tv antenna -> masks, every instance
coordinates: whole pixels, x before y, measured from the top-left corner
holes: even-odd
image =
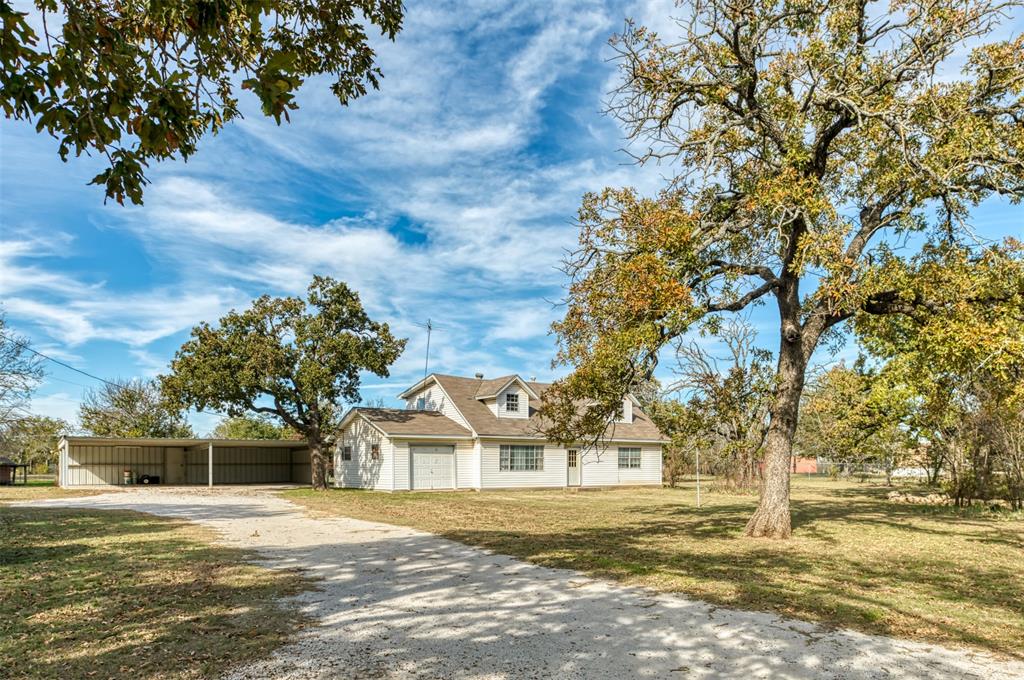
[[[424,369],[424,377],[428,376],[430,345],[432,332],[436,330],[440,331],[445,329],[435,325],[429,317],[426,323],[427,324],[413,323],[415,326],[426,329],[427,333],[427,338]]]

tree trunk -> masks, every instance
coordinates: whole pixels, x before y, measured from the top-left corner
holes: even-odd
[[[787,538],[791,535],[790,494],[790,466],[793,442],[796,430],[800,398],[803,390],[806,364],[798,323],[784,319],[777,374],[778,383],[774,400],[769,411],[769,425],[764,448],[764,473],[759,506],[746,525],[746,535],[753,537]]]
[[[323,451],[324,447],[323,443],[319,437],[309,437],[309,447],[312,479],[311,480],[313,490],[326,490],[326,459]]]

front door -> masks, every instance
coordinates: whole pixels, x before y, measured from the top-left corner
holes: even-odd
[[[579,454],[577,449],[567,449],[567,456],[568,480],[568,486],[580,486],[581,483],[580,478]]]

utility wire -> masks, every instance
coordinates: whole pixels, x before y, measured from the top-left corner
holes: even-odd
[[[17,346],[29,351],[38,356],[68,369],[117,389],[121,389],[125,385],[107,380],[96,375],[83,370],[36,350],[24,342],[18,340],[0,332],[0,337]],[[121,415],[108,412],[108,415],[113,416],[114,420],[123,425],[132,425],[129,421],[123,420]],[[224,417],[228,417],[228,414],[212,409],[203,409],[197,413],[211,413],[218,416]],[[81,403],[70,399],[63,399],[56,397],[57,399],[65,401],[69,403]],[[76,383],[70,383],[84,387],[86,386]],[[71,382],[66,380],[62,382]],[[50,398],[56,398],[52,396]]]
[[[0,332],[0,337],[15,345],[31,352],[34,354],[68,369],[116,388],[124,387],[116,383],[105,379],[80,369],[62,361],[38,351],[25,343]]]

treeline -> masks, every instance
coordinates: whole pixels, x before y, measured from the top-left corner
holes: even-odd
[[[893,324],[863,324],[856,328],[861,355],[851,366],[841,362],[812,372],[802,396],[793,455],[816,458],[837,474],[884,474],[890,484],[894,474],[913,477],[945,491],[955,505],[968,505],[977,500],[1003,500],[1016,510],[1024,507],[1024,321],[1012,313],[993,318],[984,336],[945,324],[940,330]],[[737,321],[709,329],[707,337],[717,340],[715,354],[705,348],[706,339],[676,344],[675,382],[648,390],[647,407],[672,440],[665,457],[666,482],[674,484],[685,474],[693,474],[698,458],[702,472],[714,475],[716,485],[734,490],[755,490],[760,486],[768,405],[775,389],[772,354],[755,346],[755,330],[746,322]]]

